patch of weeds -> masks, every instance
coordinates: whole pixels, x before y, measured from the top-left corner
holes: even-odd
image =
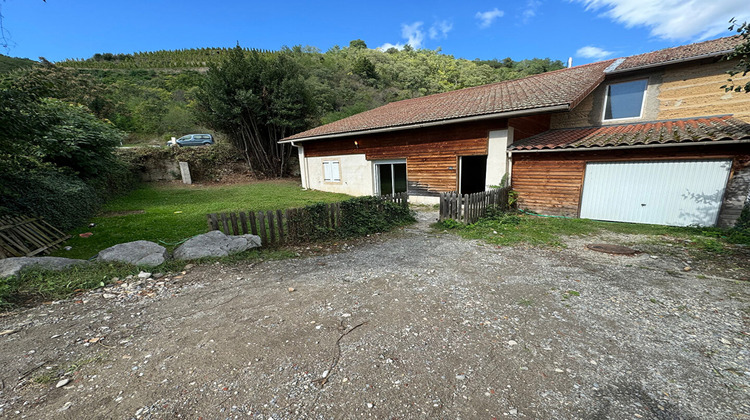
[[[696,275],[696,278],[699,279],[707,279],[708,277],[702,274],[698,274],[700,275]]]
[[[677,308],[678,311],[687,311],[687,306],[685,305],[679,305]]]
[[[649,298],[649,300],[650,302],[655,304],[664,305],[663,302],[660,301],[654,298]]]
[[[438,228],[447,229],[458,229],[463,227],[464,225],[461,223],[453,219],[446,219],[445,221],[439,222],[435,224]]]
[[[576,296],[576,297],[580,296],[580,292],[573,290],[566,290],[562,295],[562,300],[567,300],[574,296]]]
[[[528,307],[533,305],[533,300],[524,298],[517,302],[518,305]]]
[[[712,253],[722,254],[729,252],[725,245],[718,240],[717,239],[701,237],[698,237],[693,240],[693,245],[702,251]]]
[[[56,381],[58,378],[56,375],[51,372],[45,372],[33,378],[33,382],[42,385],[48,385]]]
[[[53,271],[35,267],[22,271],[19,276],[0,279],[0,308],[5,309],[42,300],[53,300],[67,298],[84,291],[109,284],[113,277],[124,277],[137,274],[140,270],[133,265],[117,263],[93,262],[88,264],[76,265],[60,271]]]
[[[104,360],[104,356],[101,354],[96,354],[96,355],[79,359],[71,363],[65,370],[65,374],[71,374],[76,372],[85,366],[94,363]]]

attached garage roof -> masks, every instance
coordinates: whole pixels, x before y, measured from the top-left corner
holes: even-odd
[[[750,140],[750,124],[734,118],[729,115],[696,118],[593,127],[550,130],[540,134],[519,141],[512,144],[509,149],[516,151],[536,151],[561,149],[577,149],[647,145],[655,145],[675,143],[693,143],[702,142]]]
[[[390,128],[407,128],[431,122],[457,120],[469,117],[502,116],[531,109],[538,113],[551,108],[561,111],[572,108],[597,87],[604,79],[604,70],[615,60],[609,60],[535,75],[524,78],[464,89],[395,102],[285,138],[283,142],[298,140],[307,140],[344,135],[352,135],[367,131]]]

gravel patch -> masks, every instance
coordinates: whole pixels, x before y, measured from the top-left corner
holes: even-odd
[[[638,248],[639,238],[631,235],[569,238],[566,249],[492,246],[428,229],[434,214],[420,212],[418,224],[394,233],[374,236],[339,253],[289,260],[227,266],[217,264],[187,268],[185,273],[163,277],[125,279],[119,284],[67,301],[55,302],[0,317],[0,330],[16,330],[0,337],[0,416],[16,418],[522,418],[705,419],[746,418],[750,410],[750,294],[747,283],[692,269],[681,251],[620,256],[586,250],[585,243],[614,243]]]

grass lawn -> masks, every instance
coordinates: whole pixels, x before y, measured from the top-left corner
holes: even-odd
[[[750,245],[750,236],[745,232],[714,228],[685,227],[596,221],[587,219],[575,219],[531,216],[523,214],[509,213],[483,219],[474,224],[466,226],[451,220],[440,223],[435,227],[453,229],[462,236],[471,239],[480,239],[496,245],[512,245],[520,243],[547,246],[564,246],[561,237],[588,235],[603,231],[626,234],[663,235],[689,240],[692,247],[704,251],[721,253],[726,251],[725,243],[734,243]]]
[[[172,250],[179,242],[207,231],[206,214],[215,212],[271,210],[303,206],[320,202],[332,202],[347,199],[347,195],[307,190],[303,190],[295,180],[274,180],[245,184],[210,186],[171,184],[145,185],[127,195],[114,200],[106,204],[99,215],[90,221],[97,225],[91,228],[84,226],[69,233],[74,236],[62,246],[73,246],[69,252],[59,248],[53,255],[74,258],[88,259],[107,247],[121,243],[138,240],[147,240],[159,243]],[[92,236],[82,239],[78,234],[92,231]]]

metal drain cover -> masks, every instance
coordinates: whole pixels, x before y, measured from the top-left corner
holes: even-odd
[[[593,251],[601,252],[606,253],[618,255],[634,255],[640,252],[634,249],[623,246],[610,244],[587,244],[585,247]]]

